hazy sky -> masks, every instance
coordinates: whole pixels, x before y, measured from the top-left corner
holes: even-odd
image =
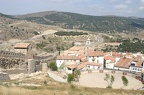
[[[84,14],[93,15],[110,15],[127,16],[131,16],[144,17],[144,0],[0,0],[0,13],[15,15],[20,14],[24,14],[37,12],[46,11],[58,11],[71,12]]]

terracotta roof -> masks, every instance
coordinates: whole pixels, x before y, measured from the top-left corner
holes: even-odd
[[[120,58],[120,59],[115,65],[116,67],[129,68],[130,64],[132,60],[133,59],[122,57],[124,58]]]
[[[64,60],[79,60],[81,59],[77,56],[57,56],[57,59]]]
[[[24,49],[29,48],[27,47],[31,44],[29,43],[18,43],[14,46],[15,49],[22,48],[26,48]]]
[[[105,52],[104,55],[106,56],[107,55],[111,55],[112,52]]]
[[[85,47],[79,46],[74,46],[70,48],[69,51],[78,51],[83,49]]]
[[[79,56],[80,54],[84,54],[84,50],[79,50],[78,52]]]
[[[85,58],[81,59],[82,62],[86,62],[87,60],[87,58]]]
[[[77,66],[77,70],[83,69],[83,68],[87,66],[87,64],[82,63]]]
[[[88,51],[89,56],[104,56],[104,53],[101,51]]]
[[[79,70],[87,66],[87,65],[96,66],[101,66],[103,65],[99,63],[89,62],[84,62],[80,64],[77,66],[78,71]]]
[[[76,64],[72,64],[66,67],[73,69],[77,67],[77,65]]]
[[[118,57],[122,57],[124,56],[120,53],[114,52],[112,52],[112,56]]]
[[[80,53],[79,58],[85,58],[87,56],[85,54],[81,54]]]
[[[107,60],[111,60],[111,62],[115,62],[115,57],[113,56],[105,56],[104,59]]]
[[[143,67],[142,64],[144,61],[144,60],[139,60],[136,64],[137,67],[141,67],[142,68]]]

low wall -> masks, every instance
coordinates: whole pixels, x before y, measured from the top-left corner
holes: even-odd
[[[1,72],[0,73],[0,81],[9,81],[10,79],[9,74]]]

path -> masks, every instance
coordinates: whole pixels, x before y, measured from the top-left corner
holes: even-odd
[[[65,79],[64,79],[51,71],[48,71],[49,76],[55,80],[61,82],[65,82],[66,84],[67,80]]]

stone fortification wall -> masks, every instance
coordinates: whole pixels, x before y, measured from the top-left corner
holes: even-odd
[[[9,74],[1,72],[0,73],[0,81],[9,81],[10,79]]]
[[[47,73],[48,68],[47,63],[42,63],[42,71],[43,73]]]
[[[6,51],[0,51],[0,57],[5,57],[9,58],[7,57],[11,58],[15,58],[22,59],[20,58],[24,59],[25,57],[25,55],[21,53],[18,53]]]
[[[36,71],[36,67],[35,60],[33,59],[28,59],[28,74],[33,73]]]

